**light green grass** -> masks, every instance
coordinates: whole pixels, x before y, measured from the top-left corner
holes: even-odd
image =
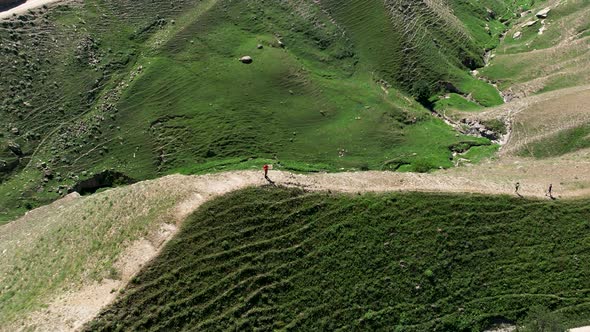
[[[483,5],[450,0],[448,10],[439,13],[426,6],[413,6],[410,12],[397,12],[385,4],[367,0],[325,1],[319,6],[312,1],[290,2],[269,1],[233,2],[188,0],[183,3],[99,0],[87,0],[81,5],[62,5],[56,9],[1,25],[0,37],[19,39],[20,47],[0,53],[0,63],[18,65],[0,66],[1,117],[24,133],[16,137],[8,126],[0,128],[0,158],[14,165],[15,157],[4,148],[10,140],[19,143],[25,155],[20,164],[0,175],[0,221],[8,221],[27,210],[56,199],[58,185],[69,186],[105,169],[113,169],[140,181],[176,172],[195,173],[255,167],[269,161],[297,171],[335,171],[357,169],[382,169],[392,160],[403,160],[402,170],[429,170],[451,167],[449,146],[469,138],[459,135],[439,121],[429,119],[429,113],[416,99],[430,107],[429,98],[443,92],[442,82],[451,83],[486,107],[502,102],[493,87],[468,75],[468,66],[483,65],[483,50],[494,47],[502,24],[489,16]],[[403,32],[403,19],[418,18],[420,39]],[[59,177],[44,184],[42,172],[34,167],[44,161]],[[498,0],[488,5],[501,16],[513,6]],[[254,64],[244,65],[236,59],[246,54],[254,57]],[[96,65],[89,65],[89,53],[97,59]],[[21,107],[25,101],[32,105],[29,109]],[[491,28],[491,35],[484,30],[487,23]],[[35,34],[42,29],[48,34]]]
[[[480,111],[483,107],[473,102],[458,94],[454,93],[449,93],[448,97],[444,97],[439,99],[435,102],[434,110],[438,112],[453,111]]]
[[[562,3],[552,8],[546,21],[546,29],[543,34],[537,34],[541,25],[540,21],[531,27],[523,28],[519,26],[511,30],[495,51],[496,56],[490,65],[480,70],[481,75],[499,83],[499,87],[503,90],[507,89],[516,84],[520,84],[545,77],[549,77],[539,91],[534,91],[540,93],[580,85],[588,81],[587,60],[588,40],[582,40],[586,36],[585,32],[590,21],[587,14],[589,3],[584,1],[577,0]],[[535,5],[532,13],[521,19],[520,23],[535,19],[534,14],[546,5],[542,2]],[[512,37],[517,30],[523,33],[519,40]],[[551,50],[559,44],[559,51]]]

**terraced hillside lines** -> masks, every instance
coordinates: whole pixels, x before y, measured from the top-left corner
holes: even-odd
[[[587,135],[587,127],[590,122],[590,109],[587,105],[590,101],[590,86],[582,86],[552,91],[520,99],[516,99],[500,107],[488,110],[478,114],[469,114],[465,117],[471,120],[486,121],[493,119],[501,119],[506,122],[510,123],[510,131],[505,144],[500,152],[500,156],[517,156],[543,158],[558,157],[588,148]]]
[[[80,181],[87,180],[106,170],[114,170],[138,181],[176,172],[196,173],[256,167],[271,161],[282,169],[302,171],[331,171],[369,169],[388,169],[402,171],[424,171],[455,166],[450,147],[465,143],[473,145],[492,144],[487,140],[458,135],[409,96],[414,95],[423,103],[438,89],[456,86],[466,93],[473,88],[481,92],[485,83],[467,75],[467,67],[481,62],[482,50],[498,36],[481,34],[483,21],[492,20],[483,8],[454,1],[428,1],[418,4],[405,1],[382,2],[357,0],[336,3],[332,1],[188,1],[172,3],[160,0],[116,1],[85,0],[55,4],[2,21],[0,29],[0,62],[12,64],[0,67],[2,82],[0,111],[8,125],[0,127],[0,219],[3,223],[26,211],[59,198]],[[422,37],[415,39],[398,24],[402,21],[417,25]],[[248,66],[237,61],[242,56],[251,55],[255,61]],[[480,8],[468,23],[461,24],[471,8]],[[460,35],[469,35],[467,44],[456,42]],[[495,2],[493,6],[507,10],[512,6]],[[478,157],[490,156],[492,147]],[[430,45],[431,38],[441,45]]]
[[[393,0],[382,4],[369,0],[357,0],[344,3],[329,1],[319,2],[350,37],[359,50],[360,64],[378,74],[378,78],[383,79],[393,85],[411,93],[423,103],[428,104],[428,100],[433,94],[454,86],[467,94],[471,92],[482,105],[493,106],[501,103],[501,98],[487,92],[485,85],[466,74],[467,69],[483,65],[484,48],[493,46],[489,43],[496,35],[497,31],[489,34],[481,33],[483,22],[490,21],[488,14],[468,5],[452,1],[415,1]],[[463,23],[454,14],[455,10],[459,13],[469,12],[469,23]],[[498,8],[498,2],[491,7]]]
[[[48,329],[63,330],[84,324],[116,296],[116,290],[125,285],[144,263],[156,255],[160,244],[174,234],[169,225],[164,224],[183,220],[202,204],[217,196],[249,186],[261,186],[267,184],[259,171],[238,171],[198,176],[174,175],[115,189],[70,201],[59,201],[50,206],[35,210],[18,220],[0,227],[0,267],[0,280],[10,288],[0,294],[0,324],[9,332],[20,326],[43,326]],[[499,194],[513,195],[514,183],[519,180],[522,185],[520,192],[527,197],[543,198],[549,182],[554,182],[554,195],[559,198],[577,198],[590,196],[590,164],[552,158],[527,162],[527,172],[523,172],[521,160],[505,160],[494,165],[492,172],[487,164],[466,168],[458,168],[441,173],[425,174],[382,172],[339,173],[306,175],[272,171],[270,175],[277,185],[301,188],[315,192],[340,192],[354,194],[365,192],[379,193],[395,191],[421,191],[425,192]],[[15,271],[27,271],[27,278],[21,278]],[[552,170],[558,162],[563,170],[557,173]],[[47,309],[36,310],[42,306]]]
[[[552,1],[539,3],[532,11],[523,13],[523,17],[513,25],[496,51],[495,57],[488,67],[481,70],[481,75],[497,82],[507,98],[521,98],[538,93],[556,90],[586,84],[590,76],[589,67],[589,42],[590,6],[587,1],[579,0],[572,1]],[[547,18],[543,19],[536,18],[535,14],[543,8],[551,8]],[[513,38],[516,33],[522,34],[519,38]],[[529,66],[532,62],[535,66]]]
[[[90,319],[116,296],[115,291],[125,285],[141,266],[155,256],[162,244],[174,234],[176,223],[180,223],[202,203],[217,195],[259,183],[259,177],[247,177],[226,174],[177,182],[178,178],[172,177],[137,184],[86,197],[73,194],[51,205],[32,211],[22,218],[0,228],[0,282],[3,286],[0,292],[0,331],[14,331],[24,325],[32,328],[61,331],[74,329]]]
[[[540,158],[561,155],[590,147],[588,136],[590,132],[590,108],[587,104],[590,100],[590,89],[579,93],[567,94],[556,100],[532,106],[526,113],[522,113],[515,118],[511,140],[518,143],[510,145],[511,149],[522,155]]]
[[[250,330],[254,329],[309,330],[373,330],[387,327],[407,331],[441,330],[445,331],[482,330],[500,318],[515,321],[521,319],[532,306],[539,304],[561,313],[570,325],[587,321],[589,296],[588,265],[584,248],[587,238],[578,236],[588,230],[584,217],[590,213],[587,201],[549,202],[501,197],[419,194],[393,194],[354,196],[307,193],[298,189],[259,187],[236,192],[208,203],[186,221],[177,237],[168,243],[162,254],[134,278],[122,297],[85,328],[89,331],[148,330]]]

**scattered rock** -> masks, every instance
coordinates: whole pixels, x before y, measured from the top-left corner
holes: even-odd
[[[19,157],[23,156],[23,153],[21,148],[20,145],[14,142],[9,142],[8,145],[9,150]]]
[[[543,26],[538,30],[538,34],[541,35],[546,31],[546,27],[544,26]]]
[[[528,21],[523,24],[522,27],[527,28],[525,27],[530,27],[534,25],[539,21],[537,20],[530,20],[532,21]]]
[[[49,180],[53,179],[54,175],[52,170],[50,169],[45,169],[43,172],[44,178]]]
[[[279,47],[284,48],[285,46],[286,45],[282,42],[284,41],[279,40],[277,41],[279,46]]]
[[[547,30],[547,26],[545,24],[545,20],[542,20],[541,22],[542,26],[541,27],[538,31],[538,34],[541,35]]]
[[[514,32],[513,39],[518,39],[522,36],[522,32],[518,31],[515,33]]]
[[[486,11],[489,18],[494,19],[496,18],[496,14],[492,9],[488,8],[486,8]]]
[[[540,11],[536,14],[536,17],[543,19],[547,18],[549,13],[551,9],[552,8],[548,7]]]
[[[492,130],[488,128],[482,123],[476,120],[461,119],[461,122],[467,126],[463,132],[464,134],[481,137],[487,138],[493,141],[499,140],[503,133],[497,133]],[[463,152],[465,151],[460,151]]]
[[[248,56],[244,56],[239,59],[240,61],[241,62],[245,64],[251,64],[253,61],[252,57]]]

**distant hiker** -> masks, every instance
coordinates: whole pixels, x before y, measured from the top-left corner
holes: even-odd
[[[546,195],[547,196],[551,199],[555,199],[554,198],[552,194],[552,184],[550,184],[547,192]]]
[[[520,187],[520,183],[518,182],[516,182],[515,187],[515,194],[519,196],[521,196],[519,192]]]
[[[268,177],[268,173],[269,169],[271,169],[270,165],[266,164],[263,167],[264,174],[264,178],[272,185],[276,184]]]

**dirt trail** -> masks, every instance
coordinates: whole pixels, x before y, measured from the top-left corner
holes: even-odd
[[[0,12],[0,19],[8,18],[14,14],[21,14],[26,12],[31,9],[33,9],[56,2],[65,1],[63,0],[27,0],[26,2],[16,7],[10,9],[6,11]]]
[[[276,185],[301,188],[312,191],[326,191],[348,193],[411,191],[461,193],[500,194],[514,195],[514,181],[521,181],[521,192],[524,196],[543,198],[548,181],[553,181],[555,194],[559,197],[577,197],[590,196],[590,151],[584,151],[585,155],[578,154],[559,159],[538,161],[521,159],[508,159],[472,167],[466,167],[429,174],[378,172],[321,173],[306,175],[272,170],[269,175]],[[112,291],[120,289],[150,260],[158,254],[164,243],[174,236],[181,222],[204,203],[221,195],[250,186],[268,185],[260,171],[236,171],[223,173],[197,176],[172,175],[105,192],[103,196],[116,191],[132,192],[140,190],[144,196],[157,191],[161,195],[168,195],[161,188],[166,188],[181,197],[170,211],[162,211],[162,215],[169,215],[173,218],[159,225],[160,231],[156,237],[145,238],[130,244],[118,258],[116,265],[122,277],[118,280],[105,279],[100,283],[90,283],[76,290],[55,296],[46,309],[33,313],[23,320],[5,330],[23,330],[29,328],[46,331],[67,331],[76,330],[97,315],[100,310],[114,300],[117,293]],[[11,235],[10,227],[17,229],[25,224],[38,223],[38,218],[49,211],[47,207],[30,213],[26,216],[0,229],[0,238]],[[551,163],[569,164],[567,160],[571,162],[564,172],[554,172]],[[81,198],[69,196],[67,202]],[[63,213],[62,218],[68,218],[67,213]],[[53,207],[63,203],[55,202]],[[134,213],[131,207],[128,213]]]

